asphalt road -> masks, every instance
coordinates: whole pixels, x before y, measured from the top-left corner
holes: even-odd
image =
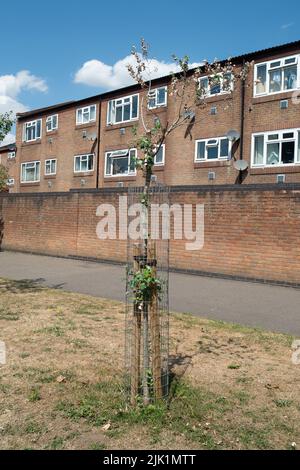
[[[187,312],[206,318],[242,324],[247,326],[258,327],[268,330],[292,334],[300,337],[300,289],[207,277],[170,273],[170,307],[172,311]],[[25,279],[38,281],[45,285],[65,290],[118,300],[125,300],[125,271],[124,267],[106,264],[76,260],[9,252],[0,252],[0,277],[18,280]]]

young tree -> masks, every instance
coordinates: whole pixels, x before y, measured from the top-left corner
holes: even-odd
[[[172,115],[168,114],[168,121],[163,123],[157,112],[148,104],[155,94],[152,83],[151,74],[151,59],[149,55],[149,47],[142,38],[140,52],[134,46],[132,53],[134,60],[134,65],[127,65],[128,71],[133,80],[141,86],[141,108],[140,112],[142,125],[133,129],[134,139],[133,146],[137,148],[139,152],[135,161],[136,169],[141,170],[144,178],[144,184],[141,202],[144,207],[145,226],[150,226],[150,213],[148,209],[151,202],[151,178],[155,161],[155,157],[168,136],[181,126],[191,127],[201,115],[196,109],[205,107],[208,88],[217,87],[226,93],[225,100],[225,107],[230,107],[230,99],[235,85],[239,80],[244,87],[251,64],[247,62],[242,67],[238,68],[229,60],[222,62],[215,61],[211,64],[205,63],[199,67],[191,69],[188,55],[181,58],[173,56],[176,72],[171,75],[170,83],[168,89],[168,101],[172,106]],[[158,307],[158,300],[162,286],[157,274],[157,257],[156,242],[152,240],[147,232],[141,247],[135,246],[133,265],[133,272],[129,273],[130,279],[129,284],[135,297],[132,311],[134,338],[131,373],[130,381],[131,385],[131,401],[133,405],[137,403],[137,396],[141,393],[144,404],[149,404],[150,398],[151,381],[154,393],[154,401],[162,398],[160,355],[160,340],[161,336]],[[141,334],[143,338],[143,376],[140,378]],[[207,77],[205,82],[200,80],[201,75]]]
[[[1,144],[6,136],[10,131],[12,127],[14,122],[12,118],[12,113],[3,113],[5,114],[0,114],[0,144]],[[6,184],[8,176],[8,174],[7,169],[3,166],[5,165],[0,164],[0,192],[4,190],[5,189],[7,185]]]

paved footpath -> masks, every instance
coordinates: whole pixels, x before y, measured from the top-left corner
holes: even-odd
[[[203,317],[217,320],[221,320],[269,330],[293,334],[300,338],[300,289],[266,285],[262,284],[190,275],[170,273],[170,307],[172,311],[187,312]],[[9,252],[0,252],[0,277],[4,277],[17,280],[25,279],[30,280],[36,280],[50,287],[119,300],[124,300],[125,292],[124,284],[125,274],[124,267],[114,265],[60,258]]]

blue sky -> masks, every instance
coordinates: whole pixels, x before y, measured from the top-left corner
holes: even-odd
[[[29,1],[1,2],[0,113],[10,106],[18,110],[40,107],[71,99],[77,99],[98,93],[106,89],[126,84],[120,70],[124,63],[120,63],[115,70],[108,68],[129,55],[132,44],[139,44],[140,37],[144,37],[151,46],[152,55],[160,61],[171,62],[171,54],[183,55],[188,53],[193,63],[206,59],[223,58],[300,39],[298,28],[300,13],[299,1],[286,1],[282,4],[269,1],[254,0],[246,7],[241,1],[203,2],[192,0],[188,2],[153,0],[148,4],[135,0],[102,2],[98,0],[73,1],[53,0],[46,2],[33,0]],[[21,71],[30,71],[27,75],[17,75]],[[74,82],[76,76],[78,84]]]

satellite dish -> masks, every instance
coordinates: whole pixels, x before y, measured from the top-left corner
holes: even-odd
[[[240,137],[240,133],[238,131],[234,130],[230,130],[227,134],[227,139],[228,137],[229,141],[233,142],[239,139]]]
[[[241,171],[245,171],[248,167],[248,162],[244,160],[236,160],[233,165],[236,170]]]
[[[97,136],[97,134],[96,133],[93,133],[89,134],[89,140],[94,141],[96,140]]]

